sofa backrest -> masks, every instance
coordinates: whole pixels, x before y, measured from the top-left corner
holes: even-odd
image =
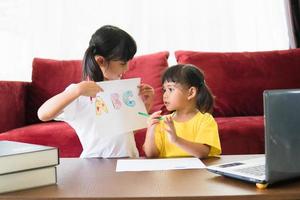
[[[26,119],[28,124],[34,123],[38,121],[37,112],[38,108],[47,100],[51,97],[63,91],[68,85],[72,83],[76,83],[80,82],[81,78],[82,69],[80,60],[54,60],[50,59],[34,58],[32,66],[32,82],[28,92],[27,109]]]
[[[1,114],[0,121],[0,134],[3,132],[19,127],[26,125],[26,114],[25,116],[26,108],[27,90],[29,86],[29,82],[13,81],[2,81],[1,79],[0,84],[0,116]]]
[[[55,60],[38,58],[34,58],[32,66],[32,81],[28,92],[27,111],[26,115],[27,123],[30,124],[38,122],[37,111],[40,106],[47,100],[53,96],[63,91],[66,87],[72,83],[77,83],[81,81],[82,68],[81,64],[81,60]],[[161,95],[162,87],[160,81],[160,75],[168,66],[167,60],[169,55],[169,52],[160,52],[136,57],[129,62],[129,70],[124,74],[123,78],[141,77],[142,82],[150,84],[155,89],[156,95],[154,101],[153,109],[151,110],[161,109],[163,106]]]
[[[235,53],[213,52],[175,51],[176,58],[178,63],[188,63],[193,64],[202,69],[205,74],[205,78],[215,97],[214,116],[249,116],[263,115],[263,91],[267,89],[275,89],[300,88],[300,49],[295,49],[291,50],[270,51],[258,52],[241,52]]]

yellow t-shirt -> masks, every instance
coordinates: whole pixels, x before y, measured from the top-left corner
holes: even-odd
[[[176,131],[177,136],[189,141],[208,145],[210,148],[209,156],[213,156],[221,154],[221,147],[219,137],[217,124],[212,115],[208,113],[203,114],[199,111],[193,118],[185,122],[176,122],[174,119],[174,124]],[[192,156],[176,145],[169,142],[167,133],[165,133],[164,128],[166,126],[164,122],[160,120],[160,123],[156,126],[155,131],[155,142],[157,147],[159,151],[159,157],[183,157]]]

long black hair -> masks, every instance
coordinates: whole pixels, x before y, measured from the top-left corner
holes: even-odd
[[[162,85],[166,82],[171,82],[178,83],[185,86],[190,87],[195,87],[197,90],[196,104],[198,110],[203,113],[212,113],[213,109],[214,102],[214,98],[209,88],[206,84],[204,78],[204,73],[200,69],[195,66],[191,64],[178,64],[167,68],[162,77]]]
[[[89,45],[84,55],[82,67],[83,73],[82,79],[85,80],[89,79],[96,82],[104,80],[104,75],[100,68],[95,59],[95,55],[99,55],[103,57],[107,61],[117,60],[126,62],[133,58],[136,52],[137,48],[135,40],[125,31],[117,27],[109,25],[105,25],[98,29],[92,36],[90,40]]]

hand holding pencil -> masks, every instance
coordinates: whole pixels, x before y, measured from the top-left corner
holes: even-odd
[[[143,112],[138,112],[138,114],[146,117],[150,117],[151,115],[148,114]],[[157,118],[160,120],[161,120],[165,119],[162,117]]]
[[[157,111],[153,113],[150,115],[145,113],[139,112],[137,113],[143,116],[148,117],[147,123],[149,128],[150,127],[151,127],[156,124],[159,123],[160,120],[163,120],[163,116],[162,118],[161,113],[163,111],[159,110],[161,111]]]

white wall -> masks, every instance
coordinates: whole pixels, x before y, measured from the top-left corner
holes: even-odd
[[[34,57],[39,57],[57,59],[81,59],[86,48],[91,35],[96,29],[105,24],[110,24],[118,26],[130,33],[136,40],[138,47],[138,55],[168,50],[170,53],[169,64],[175,64],[174,51],[179,50],[212,51],[249,51],[283,49],[288,49],[288,37],[283,0],[0,0],[0,7],[0,80],[14,80],[31,81],[31,62]]]

